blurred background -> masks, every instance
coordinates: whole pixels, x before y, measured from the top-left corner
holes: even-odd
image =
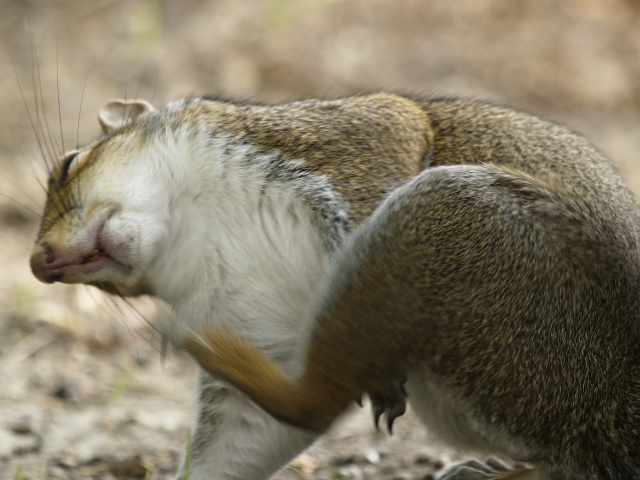
[[[456,95],[482,98],[523,109],[569,125],[589,137],[613,160],[634,191],[640,192],[640,15],[638,0],[392,0],[95,0],[0,0],[0,386],[0,478],[67,478],[133,478],[149,471],[150,478],[170,478],[179,460],[194,408],[195,370],[189,362],[171,354],[162,362],[157,335],[149,325],[155,312],[148,303],[123,304],[88,288],[38,284],[26,265],[43,203],[47,168],[35,134],[41,127],[58,153],[91,139],[98,132],[97,111],[112,97],[143,97],[159,105],[177,97],[205,93],[234,99],[279,102],[306,97],[328,97],[383,89],[427,96]],[[326,440],[297,460],[280,478],[424,478],[453,457],[414,427],[410,415],[400,420],[393,440],[373,432],[366,411],[337,426]]]

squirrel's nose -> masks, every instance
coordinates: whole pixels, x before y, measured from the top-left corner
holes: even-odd
[[[56,258],[55,252],[51,246],[47,244],[46,243],[43,247],[44,259],[45,263],[50,264],[55,262]]]
[[[36,247],[33,252],[30,259],[30,264],[33,274],[41,281],[47,283],[52,283],[58,281],[61,277],[59,273],[55,271],[59,256],[51,245],[44,243],[40,247]]]

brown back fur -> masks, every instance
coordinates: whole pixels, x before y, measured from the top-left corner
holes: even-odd
[[[317,309],[304,376],[280,391],[247,389],[257,402],[280,418],[306,428],[324,429],[359,393],[383,391],[394,380],[415,369],[424,369],[435,382],[465,406],[465,415],[472,416],[485,438],[505,438],[527,446],[560,478],[637,478],[640,474],[640,263],[638,203],[608,162],[586,140],[563,127],[513,110],[466,100],[421,101],[433,134],[433,167],[395,191],[356,232],[343,253]],[[259,356],[230,366],[222,353],[229,348],[252,349],[231,336],[217,338],[215,330],[204,335],[212,350],[191,351],[205,368],[222,374],[242,388],[246,374],[266,359]],[[292,405],[297,397],[314,403],[313,415]]]

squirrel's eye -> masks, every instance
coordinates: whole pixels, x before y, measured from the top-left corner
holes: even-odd
[[[78,155],[79,151],[72,151],[65,156],[60,173],[59,180],[58,178],[58,183],[62,185],[66,183],[70,167],[73,161]]]

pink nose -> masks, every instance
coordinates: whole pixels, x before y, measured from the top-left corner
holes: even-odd
[[[61,274],[55,270],[55,265],[58,258],[53,248],[49,244],[45,244],[40,248],[36,248],[30,259],[30,264],[33,274],[41,281],[47,283],[52,283],[60,280]]]
[[[45,244],[43,248],[44,248],[44,262],[48,264],[54,263],[56,259],[56,256],[54,251],[49,244]]]

